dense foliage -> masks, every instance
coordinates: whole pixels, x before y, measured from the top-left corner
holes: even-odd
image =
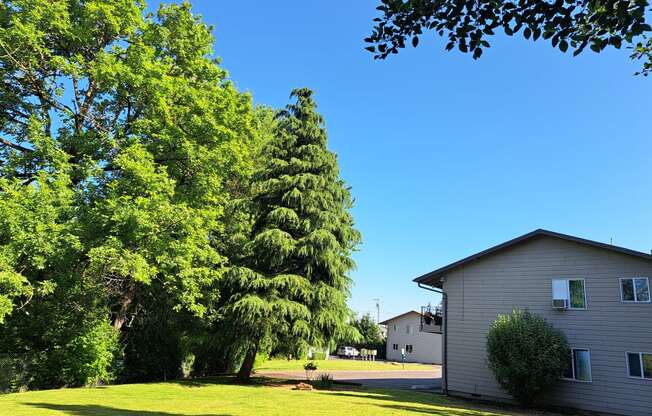
[[[264,190],[263,181],[284,181],[291,170],[274,179],[273,166],[260,163],[266,160],[282,161],[283,146],[301,139],[292,138],[299,119],[288,113],[276,120],[271,109],[254,107],[250,95],[237,91],[213,55],[211,29],[192,14],[188,3],[161,6],[156,13],[147,13],[141,0],[3,0],[0,4],[0,359],[9,356],[0,366],[25,375],[23,383],[32,388],[95,384],[99,382],[166,379],[194,373],[205,374],[238,366],[252,339],[229,329],[241,326],[232,320],[243,319],[247,328],[256,315],[243,312],[253,288],[235,283],[232,265],[260,267],[241,252],[253,229],[258,235],[299,205],[288,203],[286,211],[265,203],[274,190]],[[296,211],[304,234],[298,235],[292,262],[303,260],[267,288],[289,294],[293,303],[286,311],[293,324],[264,338],[266,343],[279,342],[274,336],[307,335],[311,341],[321,342],[336,335],[343,325],[350,264],[348,253],[358,234],[344,227],[352,222],[346,210],[351,199],[338,180],[335,156],[325,151],[325,133],[318,129],[314,155],[309,146],[297,151],[322,159],[291,188],[293,200],[318,201]],[[323,170],[329,189],[309,185],[312,169]],[[266,257],[287,260],[287,247],[270,245]],[[245,246],[257,252],[265,235]],[[294,170],[309,159],[287,159]],[[262,147],[274,137],[276,150]],[[310,112],[310,124],[319,117]],[[274,274],[279,268],[260,271]]]
[[[552,387],[567,366],[570,358],[570,351],[564,333],[554,328],[541,317],[526,311],[514,310],[511,315],[500,315],[491,326],[487,336],[487,343],[488,363],[500,385],[519,402],[524,405],[529,405],[541,394]]]
[[[367,313],[356,319],[352,323],[362,338],[357,342],[361,345],[374,345],[381,344],[385,341],[378,325],[370,314]]]
[[[645,19],[649,4],[647,0],[628,1],[624,0],[508,1],[395,0],[382,0],[378,9],[383,15],[375,19],[376,25],[371,36],[365,40],[372,45],[366,48],[382,60],[391,54],[395,54],[409,42],[416,48],[423,33],[432,31],[447,39],[446,51],[456,47],[462,52],[472,53],[476,60],[490,45],[486,38],[495,35],[496,29],[502,29],[506,35],[511,36],[521,33],[527,39],[549,39],[553,47],[565,52],[570,48],[574,50],[574,55],[581,53],[587,46],[596,53],[610,46],[620,49],[623,44],[636,47],[632,58],[645,59],[642,73],[647,74],[652,68],[651,44],[647,37],[652,29]]]
[[[375,320],[369,313],[366,313],[361,316],[353,316],[351,319],[351,326],[357,331],[352,336],[340,340],[340,345],[352,346],[358,349],[368,349],[377,351],[377,358],[384,358],[386,354],[386,340]]]
[[[349,312],[346,302],[351,282],[348,273],[354,266],[350,255],[361,237],[353,227],[353,220],[349,212],[352,202],[349,190],[339,176],[336,156],[327,149],[327,137],[322,117],[316,110],[311,91],[304,88],[291,92],[297,101],[278,113],[274,136],[264,148],[265,161],[253,180],[251,206],[253,220],[250,235],[244,240],[242,255],[225,275],[224,296],[228,297],[223,310],[228,322],[235,325],[232,330],[237,336],[237,343],[245,353],[239,373],[240,378],[249,378],[256,355],[262,350],[269,350],[277,343],[289,344],[299,349],[303,346],[329,346],[353,330],[347,324]]]

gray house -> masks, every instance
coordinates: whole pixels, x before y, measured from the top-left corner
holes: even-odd
[[[544,230],[537,230],[433,271],[415,279],[420,287],[444,293],[444,388],[448,393],[491,399],[509,399],[508,395],[500,388],[488,366],[485,347],[488,328],[498,314],[508,314],[515,308],[527,309],[542,316],[554,326],[565,333],[572,349],[572,367],[568,368],[545,399],[548,404],[607,413],[641,416],[652,416],[652,309],[650,281],[652,277],[652,256],[645,253]]]
[[[442,356],[442,335],[439,333],[435,333],[423,331],[422,321],[423,317],[421,313],[414,311],[409,311],[379,323],[387,328],[386,349],[386,359],[389,361],[395,361],[399,362],[403,360],[402,354],[405,353],[405,362],[414,362],[430,364],[441,364]]]

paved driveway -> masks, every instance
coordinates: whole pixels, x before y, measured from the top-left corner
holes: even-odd
[[[332,375],[335,380],[356,383],[367,387],[380,388],[390,388],[420,390],[441,391],[441,366],[436,366],[434,371],[417,371],[403,370],[381,371],[352,371],[336,370],[323,372]],[[261,371],[256,373],[265,377],[291,379],[301,380],[305,379],[306,375],[304,371]],[[315,377],[322,372],[317,371]]]

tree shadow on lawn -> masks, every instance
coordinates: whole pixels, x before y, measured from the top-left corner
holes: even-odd
[[[27,405],[38,408],[43,409],[58,411],[62,412],[67,415],[80,416],[180,416],[187,415],[184,413],[172,413],[155,411],[122,409],[99,405],[70,405],[62,404],[40,403],[27,403]],[[212,414],[195,415],[198,416],[231,416],[228,414],[221,414],[216,413]]]
[[[456,399],[433,393],[390,390],[347,389],[347,391],[342,391],[317,394],[328,394],[334,396],[369,399],[375,401],[369,404],[390,410],[428,414],[438,416],[493,416],[516,415],[548,415],[552,416],[557,414],[537,411],[528,414],[526,410],[516,408],[512,406],[499,404],[487,404],[470,400]],[[382,403],[390,401],[399,403]]]
[[[297,383],[302,380],[292,380],[271,378],[256,376],[252,377],[249,381],[243,382],[236,380],[235,376],[229,375],[224,375],[222,376],[204,377],[192,379],[177,380],[167,381],[170,383],[174,383],[184,387],[188,387],[192,388],[197,387],[201,387],[217,385],[229,385],[253,387],[274,387]]]

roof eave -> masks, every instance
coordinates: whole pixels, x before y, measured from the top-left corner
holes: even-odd
[[[441,289],[443,285],[441,278],[443,277],[443,274],[436,274],[431,272],[418,277],[414,279],[413,278],[413,282]]]
[[[551,237],[604,249],[611,251],[652,261],[652,255],[625,248],[590,240],[542,229],[538,229],[533,231],[469,256],[462,259],[413,279],[414,282],[438,288],[442,288],[442,277],[449,271],[508,247],[511,247],[522,242],[536,237],[545,236]]]

